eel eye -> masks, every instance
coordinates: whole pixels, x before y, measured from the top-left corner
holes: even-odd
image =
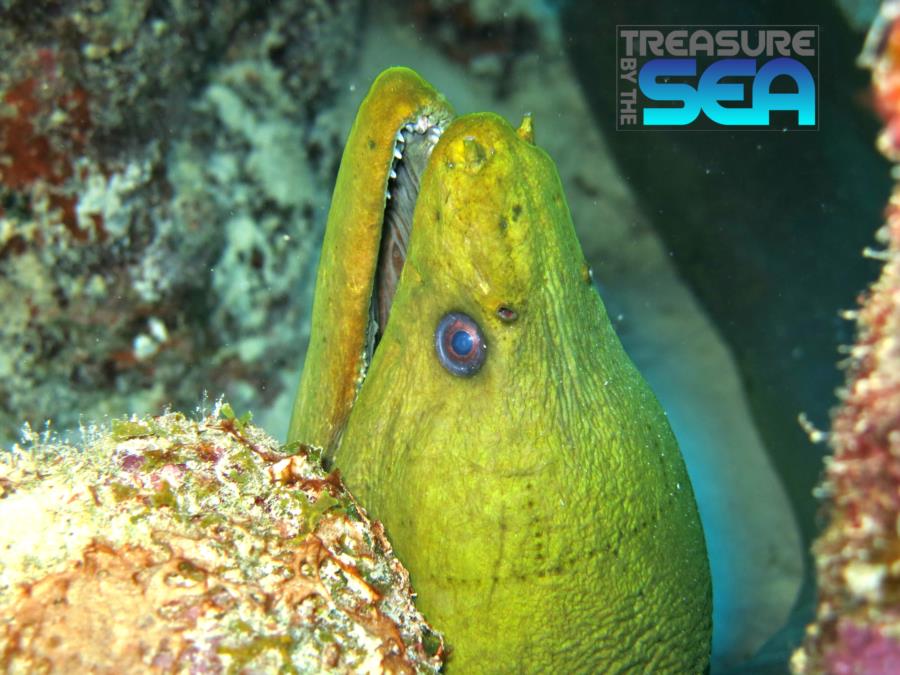
[[[450,312],[441,319],[435,331],[435,347],[438,359],[443,367],[456,376],[466,377],[473,375],[481,368],[486,356],[486,345],[478,324],[468,315],[458,312]]]

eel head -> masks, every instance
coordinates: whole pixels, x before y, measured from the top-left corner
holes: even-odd
[[[517,130],[492,113],[453,117],[448,105],[412,71],[396,68],[380,76],[363,104],[344,154],[320,264],[310,344],[291,436],[326,447],[351,489],[373,516],[383,521],[398,555],[410,571],[421,611],[446,635],[452,650],[449,666],[462,672],[521,670],[540,672],[613,671],[702,672],[709,656],[711,592],[703,535],[687,473],[663,410],[621,346],[591,280],[552,159],[534,144],[530,118]]]

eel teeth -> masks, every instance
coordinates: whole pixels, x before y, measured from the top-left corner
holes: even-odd
[[[429,143],[429,147],[427,149],[427,156],[431,157],[430,156],[443,132],[443,127],[435,126],[430,129],[427,134],[427,138]]]
[[[392,167],[389,174],[391,179],[396,179],[397,177],[397,172]]]
[[[393,155],[395,159],[402,159],[402,154],[398,148],[394,148]]]

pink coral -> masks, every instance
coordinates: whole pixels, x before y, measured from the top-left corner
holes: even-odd
[[[900,672],[900,642],[893,637],[886,635],[880,626],[862,625],[846,619],[840,619],[837,623],[837,630],[835,643],[827,654],[827,659],[829,672],[835,675],[894,675]]]

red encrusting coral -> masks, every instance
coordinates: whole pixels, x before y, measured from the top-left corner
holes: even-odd
[[[49,205],[60,212],[60,220],[77,241],[87,241],[90,233],[79,227],[76,210],[77,198],[67,184],[74,172],[73,161],[84,152],[91,129],[91,120],[87,94],[81,87],[61,77],[54,53],[47,49],[38,50],[29,63],[28,75],[6,90],[3,96],[3,110],[0,114],[0,182],[6,189],[25,195],[30,203],[34,196],[32,191],[41,184],[46,187]],[[98,216],[92,219],[96,237],[103,237],[102,219]]]
[[[790,662],[794,673],[826,673],[836,675],[863,673],[876,675],[900,672],[900,187],[898,183],[886,209],[886,222],[877,235],[885,250],[867,252],[870,256],[885,261],[880,277],[860,299],[860,310],[851,313],[857,320],[857,340],[849,351],[846,386],[833,416],[829,441],[834,453],[828,458],[821,493],[825,497],[829,523],[814,545],[819,593],[816,621],[808,627],[805,641]],[[891,16],[875,54],[867,54],[873,71],[873,88],[877,107],[887,126],[878,141],[879,148],[891,161],[900,162],[900,21]]]

